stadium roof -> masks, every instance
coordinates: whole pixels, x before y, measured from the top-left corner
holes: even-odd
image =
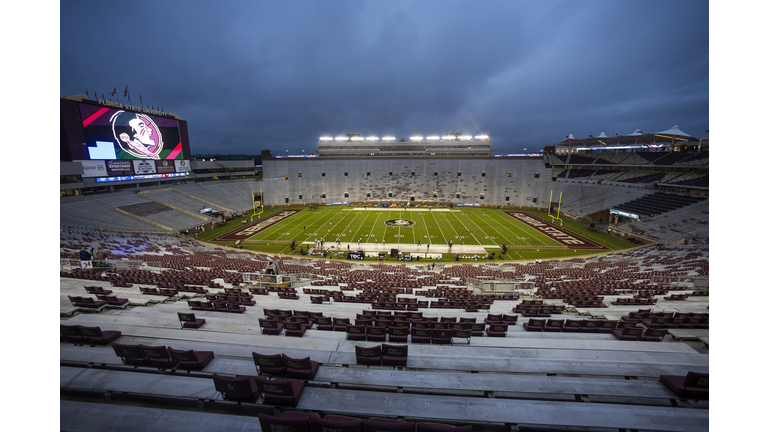
[[[590,135],[588,138],[575,138],[572,134],[556,144],[559,146],[591,146],[630,145],[645,144],[647,145],[654,144],[684,142],[698,142],[698,139],[680,130],[678,126],[674,126],[666,131],[645,133],[640,130],[635,130],[632,134],[607,136],[604,132],[597,136]]]

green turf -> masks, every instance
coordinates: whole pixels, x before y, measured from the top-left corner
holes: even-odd
[[[358,211],[346,206],[328,206],[315,211],[303,211],[255,235],[242,244],[244,249],[260,252],[289,254],[292,241],[306,250],[313,246],[316,239],[325,238],[326,247],[338,241],[345,243],[373,243],[386,242],[387,247],[397,248],[399,244],[420,244],[447,245],[451,239],[454,245],[481,245],[489,252],[495,252],[500,255],[502,243],[510,247],[503,260],[525,260],[567,257],[573,257],[601,252],[594,250],[577,250],[564,248],[560,243],[516,220],[497,209],[468,209],[454,208],[452,212],[430,211],[407,211],[403,209]],[[606,246],[606,251],[631,248],[635,245],[602,232],[592,232],[580,223],[564,220],[563,228]],[[217,241],[216,237],[241,227],[241,220],[233,220],[225,226],[199,234],[197,239],[232,246],[233,242]],[[409,227],[390,227],[384,222],[393,219],[413,220],[414,224]],[[454,261],[455,254],[443,254],[441,262]],[[526,211],[532,215],[548,219],[546,212]],[[267,216],[272,212],[268,210],[261,216]]]

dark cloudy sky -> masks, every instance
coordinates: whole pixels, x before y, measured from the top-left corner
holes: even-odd
[[[663,131],[675,125],[697,138],[709,128],[709,4],[703,0],[457,1],[143,1],[120,2],[67,0],[60,3],[60,97],[87,92],[107,95],[116,86],[123,104],[126,84],[133,104],[160,106],[188,121],[192,153],[257,153],[266,148],[280,154],[314,152],[319,137],[353,131],[378,136],[442,135],[447,131],[489,135],[497,153],[536,151],[571,134],[577,137],[600,134]]]

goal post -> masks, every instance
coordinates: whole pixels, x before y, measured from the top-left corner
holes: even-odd
[[[560,207],[562,203],[562,192],[560,192],[559,200],[558,203],[557,214],[555,215],[552,214],[552,196],[553,192],[551,189],[550,194],[550,199],[548,209],[548,216],[549,216],[556,220],[560,220],[562,223],[562,219],[559,217],[560,211]]]
[[[263,196],[263,192],[260,188],[259,192],[253,191],[252,192],[253,213],[252,216],[257,216],[264,212],[264,207]]]

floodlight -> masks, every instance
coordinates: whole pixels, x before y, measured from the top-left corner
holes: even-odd
[[[411,142],[412,141],[422,141],[423,139],[423,137],[421,136],[413,136],[409,138]]]
[[[437,136],[432,135],[434,136],[429,136],[425,139],[432,141],[435,141],[441,139],[439,138],[441,137]]]
[[[391,136],[386,136],[382,138],[382,140],[387,141],[391,141],[396,139],[395,137]]]
[[[378,141],[379,139],[378,137],[374,136],[370,136],[365,139],[368,141]]]

